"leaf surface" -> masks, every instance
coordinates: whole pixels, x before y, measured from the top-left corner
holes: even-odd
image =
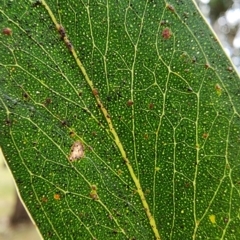
[[[0,108],[1,134],[0,143],[22,198],[25,203],[44,239],[240,239],[240,162],[239,158],[240,110],[239,98],[240,92],[239,78],[215,37],[205,22],[192,1],[175,0],[168,3],[162,0],[136,1],[84,0],[80,1],[44,0],[34,2],[21,0],[17,1],[2,1],[0,5],[0,24],[2,31],[0,38]]]

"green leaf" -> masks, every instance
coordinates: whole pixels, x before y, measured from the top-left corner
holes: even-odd
[[[57,1],[49,0],[35,1],[22,0],[18,1],[1,1],[0,72],[0,144],[21,196],[44,239],[214,239],[240,239],[240,105],[239,101],[240,83],[238,76],[215,36],[205,22],[192,1],[172,0],[170,4],[162,0],[145,0],[119,1],[107,0]]]

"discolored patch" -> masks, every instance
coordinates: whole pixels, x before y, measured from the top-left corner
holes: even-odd
[[[72,161],[82,158],[84,155],[84,148],[83,144],[79,141],[76,141],[72,146],[70,151],[69,160]]]
[[[12,29],[11,29],[7,27],[8,28],[4,28],[2,31],[3,34],[6,35],[12,35]]]
[[[165,28],[162,32],[162,37],[165,39],[169,39],[172,35],[172,34],[169,28]]]
[[[56,200],[60,200],[61,196],[60,198],[60,194],[56,193],[54,195],[54,199]]]

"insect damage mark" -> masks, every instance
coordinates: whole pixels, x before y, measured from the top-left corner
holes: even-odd
[[[84,157],[84,145],[79,141],[75,141],[77,142],[74,142],[71,148],[69,158],[70,161],[74,161]]]

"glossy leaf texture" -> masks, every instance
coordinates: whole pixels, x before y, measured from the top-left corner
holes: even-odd
[[[217,40],[192,1],[174,0],[167,2],[163,0],[45,0],[39,1],[0,1],[0,123],[0,144],[21,196],[44,239],[175,239],[240,239],[240,82],[238,76]]]

